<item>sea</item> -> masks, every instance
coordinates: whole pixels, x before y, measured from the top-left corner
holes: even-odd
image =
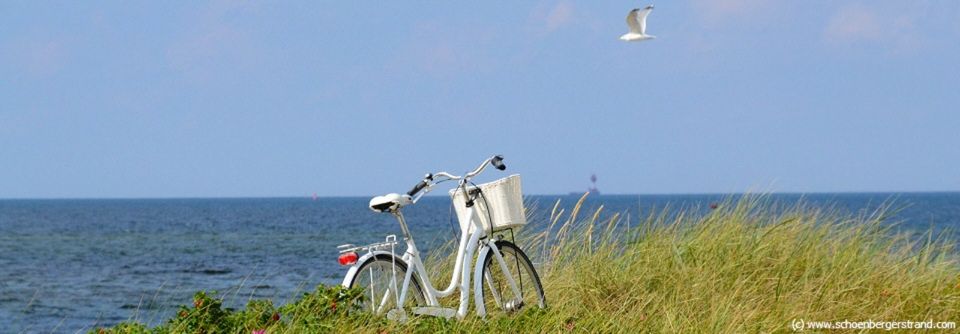
[[[269,299],[278,305],[292,301],[321,284],[340,284],[346,269],[338,264],[337,245],[381,242],[387,234],[400,234],[400,227],[390,215],[374,213],[367,206],[369,197],[305,198],[143,199],[70,199],[0,200],[0,333],[76,333],[133,320],[156,326],[172,316],[179,305],[189,304],[195,291],[216,291],[227,307],[242,308],[250,299]],[[954,238],[960,223],[960,192],[937,193],[864,193],[766,194],[765,201],[788,205],[798,202],[850,214],[868,214],[885,206],[893,215],[888,222],[921,238],[926,230]],[[712,203],[721,203],[741,195],[590,195],[586,200],[582,211],[591,213],[602,206],[602,219],[619,212],[624,218],[624,224],[637,224],[640,218],[661,210],[708,210]],[[426,197],[404,212],[417,244],[426,254],[458,236],[459,228],[448,197]],[[568,195],[527,196],[526,205],[535,212],[528,229],[544,223],[557,200],[568,212],[580,196]]]

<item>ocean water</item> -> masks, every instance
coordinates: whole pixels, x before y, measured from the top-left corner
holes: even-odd
[[[320,284],[338,284],[346,270],[338,265],[336,246],[345,243],[363,244],[379,241],[387,234],[400,234],[399,228],[391,216],[375,213],[366,208],[368,198],[179,199],[93,200],[0,200],[0,325],[0,332],[56,332],[73,333],[132,319],[155,325],[168,318],[198,290],[219,291],[228,307],[242,308],[248,300],[268,298],[279,304],[289,302]],[[899,210],[893,219],[901,229],[922,231],[932,227],[938,231],[960,228],[960,193],[886,193],[846,194],[771,195],[767,199],[787,204],[802,200],[812,206],[825,207],[852,213],[869,212],[890,201]],[[723,201],[724,195],[602,195],[589,197],[584,208],[588,213],[603,204],[605,214],[627,213],[631,225],[641,216],[663,207],[708,209],[709,203]],[[425,251],[456,237],[454,217],[447,197],[428,197],[404,212],[420,248]],[[539,210],[536,225],[559,198],[564,208],[575,204],[577,196],[529,196],[526,200]]]

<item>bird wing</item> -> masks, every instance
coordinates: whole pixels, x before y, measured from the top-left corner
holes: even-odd
[[[644,28],[638,19],[638,14],[641,10],[639,8],[635,8],[629,12],[626,18],[626,21],[629,28],[630,33],[640,34]]]
[[[635,18],[638,26],[637,31],[640,34],[645,35],[646,25],[646,20],[648,16],[653,10],[653,5],[649,5],[642,10],[638,10],[636,9],[630,13],[638,12],[637,13]],[[633,28],[631,25],[631,31]]]

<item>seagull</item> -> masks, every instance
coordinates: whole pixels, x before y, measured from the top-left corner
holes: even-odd
[[[642,9],[636,8],[630,11],[626,18],[627,25],[629,26],[629,32],[621,36],[620,39],[624,41],[640,41],[657,38],[654,36],[646,34],[646,19],[655,6],[649,5]]]

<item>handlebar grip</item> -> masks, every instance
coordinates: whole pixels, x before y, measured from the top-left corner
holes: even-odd
[[[407,196],[408,195],[412,197],[414,196],[423,189],[430,184],[427,182],[433,180],[433,175],[431,174],[426,174],[424,179],[422,180],[414,186],[411,190],[407,192]]]
[[[414,186],[411,190],[407,192],[407,195],[412,196],[410,197],[414,196],[424,188],[428,185],[426,180],[422,180]]]
[[[506,169],[505,163],[504,165],[503,162],[503,156],[501,155],[497,155],[491,160],[491,164],[497,169],[502,171]]]

